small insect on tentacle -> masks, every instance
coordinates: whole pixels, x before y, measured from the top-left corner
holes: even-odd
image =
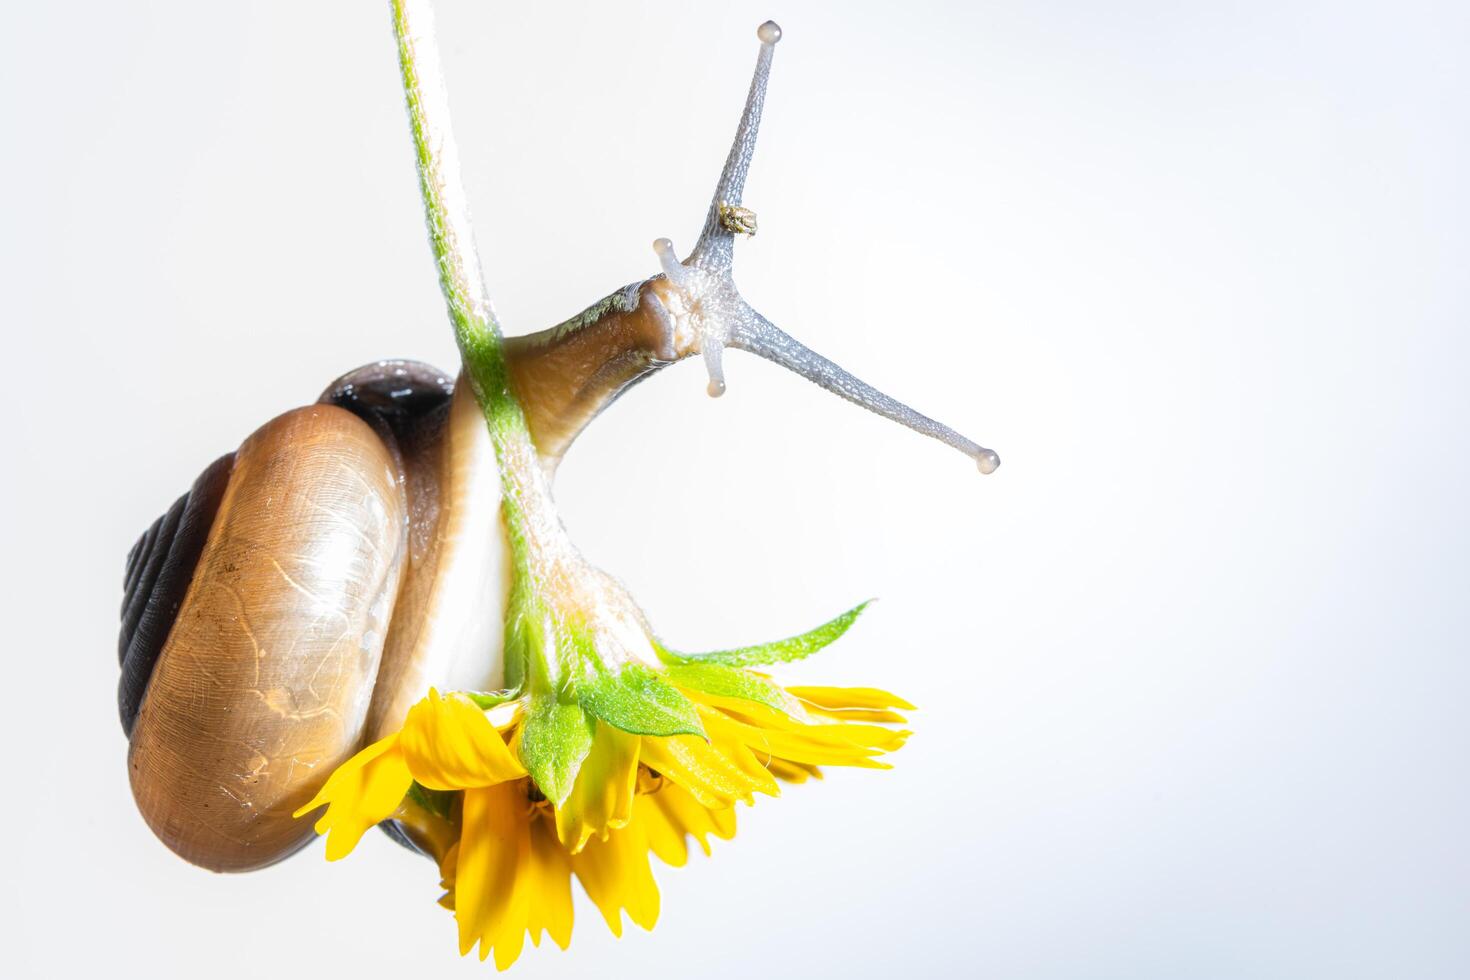
[[[702,232],[689,258],[689,263],[712,272],[727,272],[733,264],[733,244],[735,235],[722,218],[722,211],[740,208],[745,181],[754,153],[775,45],[783,36],[780,27],[772,21],[766,21],[756,31],[761,44],[753,77],[734,140],[718,182]]]

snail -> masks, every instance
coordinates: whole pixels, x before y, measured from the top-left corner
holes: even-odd
[[[154,833],[180,857],[214,871],[262,869],[291,855],[313,837],[312,826],[291,816],[357,748],[403,726],[405,714],[427,688],[492,691],[505,685],[506,601],[515,585],[512,536],[540,531],[510,529],[502,507],[506,466],[478,375],[469,369],[455,377],[418,362],[383,361],[343,374],[313,402],[270,420],[219,459],[140,538],[126,560],[120,642],[119,711],[129,741],[128,770],[137,807]],[[863,382],[782,331],[741,298],[732,275],[735,238],[756,234],[756,214],[741,202],[780,28],[769,21],[759,27],[760,53],[734,140],[697,241],[682,260],[667,237],[653,242],[660,273],[622,288],[552,329],[503,340],[504,383],[523,414],[545,486],[582,428],[632,386],[681,359],[702,357],[711,397],[726,391],[723,354],[727,346],[761,356],[858,405],[957,449],[990,474],[999,456]],[[439,850],[431,814],[383,824],[398,841],[432,854]]]

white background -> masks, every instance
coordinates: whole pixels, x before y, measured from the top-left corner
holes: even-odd
[[[682,870],[659,872],[665,910],[657,930],[615,940],[584,903],[570,952],[528,951],[518,976],[1464,977],[1470,970],[1467,726],[1468,361],[1467,8],[1453,3],[928,3],[518,4],[443,0],[439,20],[465,173],[492,290],[511,333],[543,328],[657,268],[649,242],[666,234],[685,250],[698,230],[747,85],[761,19],[785,27],[747,202],[760,213],[760,237],[740,245],[736,272],[747,299],[814,348],[1000,451],[1005,465],[988,479],[951,451],[855,410],[761,361],[732,354],[727,397],[708,400],[700,367],[682,364],[638,388],[588,431],[561,469],[557,493],[572,534],[594,561],[624,579],[669,643],[699,649],[788,635],[872,594],[883,598],[847,640],[787,676],[890,686],[922,706],[893,773],[841,772],[743,812],[740,837]],[[388,355],[455,363],[424,238],[385,3],[93,3],[12,4],[0,42],[5,456],[6,792],[0,921],[6,975],[308,976],[475,975],[490,968],[459,959],[430,865],[374,834],[350,860],[327,866],[318,847],[261,874],[220,878],[185,865],[156,842],[132,807],[114,701],[116,616],[125,551],[208,461],[346,369]]]

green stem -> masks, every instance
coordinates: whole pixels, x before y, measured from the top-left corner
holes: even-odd
[[[495,318],[475,249],[467,202],[464,193],[434,32],[432,7],[428,0],[391,0],[403,86],[408,106],[420,186],[431,244],[446,305],[467,375],[486,420],[499,463],[503,493],[503,513],[511,549],[513,578],[511,606],[520,610],[535,593],[535,557],[537,540],[560,533],[560,524],[552,508],[550,491],[521,407],[510,387],[500,329]],[[507,683],[522,668],[507,658]]]

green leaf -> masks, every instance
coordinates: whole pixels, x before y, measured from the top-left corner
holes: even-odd
[[[481,708],[486,710],[515,699],[522,693],[517,689],[507,689],[498,691],[463,691],[457,692],[467,697]]]
[[[671,683],[680,687],[694,689],[715,697],[731,698],[750,701],[763,705],[799,721],[810,720],[800,703],[780,686],[766,678],[742,669],[715,663],[670,665],[664,674]]]
[[[541,793],[556,805],[562,805],[570,793],[578,772],[591,747],[595,728],[595,720],[587,714],[579,704],[559,702],[553,695],[533,695],[520,736],[520,757]]]
[[[447,820],[451,815],[455,792],[429,789],[416,781],[411,784],[407,794],[408,798],[415,802],[429,812]]]
[[[659,736],[670,736],[684,734],[705,735],[694,705],[678,691],[660,679],[655,671],[641,664],[627,664],[615,673],[605,673],[578,684],[580,697],[585,708],[608,724],[632,734]]]
[[[718,664],[733,667],[745,667],[797,661],[806,657],[829,645],[842,636],[873,600],[868,600],[803,634],[764,644],[708,653],[686,654],[659,647],[659,655],[669,664]]]

